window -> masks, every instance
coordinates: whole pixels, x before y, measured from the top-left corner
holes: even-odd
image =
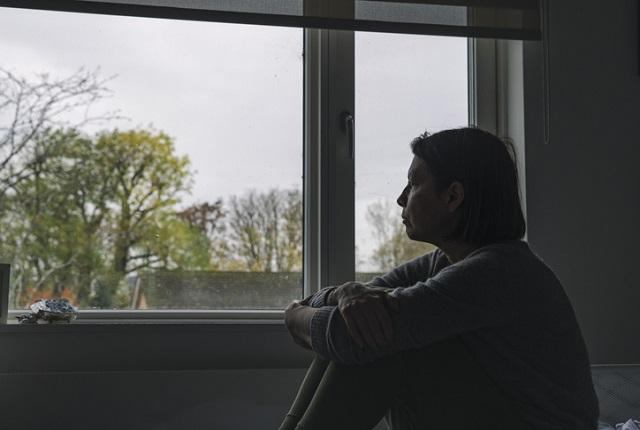
[[[356,110],[355,197],[356,277],[365,281],[398,265],[434,249],[432,245],[408,240],[401,219],[401,209],[395,202],[406,183],[406,173],[412,157],[409,144],[413,138],[425,131],[431,132],[468,125],[467,62],[467,38],[366,33],[358,32],[355,37],[355,100]]]
[[[31,139],[27,120],[21,133],[30,138],[17,154],[2,153],[10,159],[0,178],[7,185],[1,219],[3,226],[2,259],[13,262],[10,307],[17,311],[36,298],[61,294],[80,306],[85,321],[156,319],[202,321],[213,318],[281,321],[285,305],[326,285],[367,278],[427,248],[383,252],[385,239],[367,213],[379,209],[379,216],[390,218],[411,158],[408,142],[419,133],[464,125],[477,117],[475,91],[468,83],[495,77],[474,68],[475,44],[461,38],[290,28],[3,8],[1,28],[8,29],[0,44],[6,59],[2,66],[5,93],[34,95],[30,90],[62,91],[64,97]],[[9,136],[15,100],[0,111],[2,132]]]
[[[7,32],[0,42],[4,57],[1,72],[3,94],[1,150],[4,164],[0,173],[5,204],[0,218],[3,225],[2,258],[13,263],[9,306],[18,311],[39,298],[64,296],[81,309],[165,309],[202,310],[283,309],[291,300],[302,297],[303,29],[14,9],[3,9],[0,26]]]

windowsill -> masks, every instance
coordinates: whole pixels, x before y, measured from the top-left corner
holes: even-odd
[[[6,326],[33,327],[38,328],[42,326],[57,326],[66,327],[82,325],[126,325],[143,324],[147,325],[158,324],[164,325],[203,324],[221,324],[280,325],[284,324],[284,310],[155,310],[81,310],[76,320],[69,323],[62,322],[50,324],[46,323],[30,324],[20,324],[15,317],[30,312],[26,310],[10,310],[8,314]]]
[[[21,324],[17,323],[0,324],[0,333],[38,333],[45,332],[52,333],[75,332],[107,332],[128,329],[145,333],[157,331],[164,332],[173,330],[177,331],[186,330],[211,330],[212,327],[221,326],[227,327],[226,331],[230,327],[238,327],[242,330],[255,330],[255,327],[284,327],[284,321],[270,320],[248,319],[244,320],[238,319],[231,320],[227,319],[195,320],[184,319],[162,320],[128,319],[114,320],[88,320],[74,321],[70,323],[55,323]]]
[[[78,320],[68,324],[10,324],[0,325],[0,373],[99,372],[120,371],[241,369],[300,369],[308,367],[314,352],[303,349],[294,343],[282,319],[256,320],[233,320],[211,319],[205,321],[195,320],[157,320],[147,321],[139,319],[133,321],[104,319],[99,322]]]

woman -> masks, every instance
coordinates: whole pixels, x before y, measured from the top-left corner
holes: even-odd
[[[286,324],[296,343],[316,353],[292,407],[279,429],[373,429],[382,416],[392,429],[435,429],[457,427],[468,429],[596,429],[599,409],[592,383],[586,348],[572,307],[557,277],[524,243],[525,223],[519,200],[517,173],[512,146],[487,132],[471,127],[418,136],[411,144],[414,157],[408,172],[408,183],[397,200],[409,238],[437,245],[437,250],[398,267],[366,284],[352,282],[324,289],[300,302],[293,302],[285,312]]]

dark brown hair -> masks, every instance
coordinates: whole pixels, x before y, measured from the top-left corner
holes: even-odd
[[[461,218],[451,237],[479,246],[502,241],[522,239],[526,230],[526,226],[520,203],[517,169],[513,144],[507,140],[503,140],[490,133],[477,128],[466,127],[457,129],[446,130],[430,135],[426,132],[414,139],[411,143],[412,152],[423,160],[434,180],[439,192],[456,180],[463,185],[465,193],[464,200],[457,210],[461,212]]]

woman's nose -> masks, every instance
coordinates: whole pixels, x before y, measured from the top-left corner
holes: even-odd
[[[397,199],[397,204],[402,207],[406,206],[405,205],[406,200],[405,197],[406,191],[406,187],[402,192]]]

